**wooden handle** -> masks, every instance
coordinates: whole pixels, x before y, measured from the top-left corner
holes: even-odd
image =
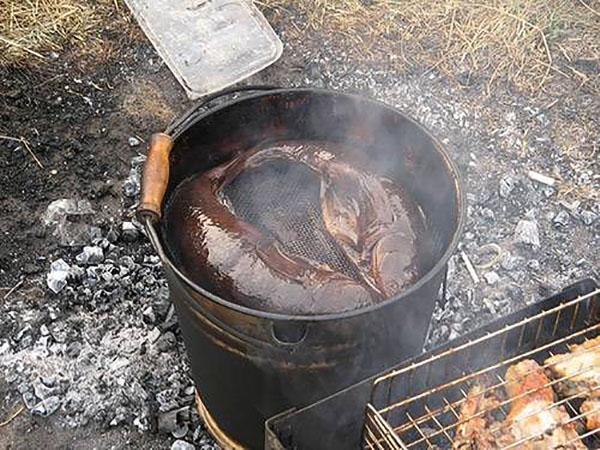
[[[143,223],[144,219],[148,218],[153,222],[157,222],[161,217],[162,204],[164,195],[166,191],[169,179],[169,156],[173,146],[173,141],[172,137],[164,133],[155,133],[151,139],[147,159],[144,167],[142,180],[140,201],[137,211],[138,220]]]

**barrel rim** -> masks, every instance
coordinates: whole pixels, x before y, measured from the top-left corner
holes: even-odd
[[[317,322],[328,321],[351,318],[371,313],[399,301],[413,294],[429,282],[443,270],[457,247],[464,227],[465,214],[462,178],[457,166],[448,154],[445,148],[426,126],[420,123],[412,117],[395,107],[376,99],[369,98],[356,94],[320,88],[307,88],[284,88],[249,94],[239,98],[227,101],[200,114],[193,122],[189,123],[175,141],[185,134],[187,130],[214,113],[233,107],[243,102],[258,98],[289,93],[305,93],[336,97],[344,97],[361,102],[366,102],[399,115],[421,130],[431,141],[447,166],[454,182],[457,208],[457,218],[453,236],[441,257],[433,267],[415,283],[398,295],[377,304],[366,307],[347,311],[328,314],[306,315],[297,315],[256,310],[227,300],[205,289],[194,282],[180,270],[166,253],[163,246],[162,233],[158,233],[152,222],[148,220],[145,225],[151,242],[162,261],[173,273],[191,289],[206,298],[222,306],[233,310],[239,313],[270,320],[287,320]]]

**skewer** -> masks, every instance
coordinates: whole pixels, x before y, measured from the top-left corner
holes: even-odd
[[[474,267],[466,253],[463,251],[461,251],[460,254],[463,261],[474,283],[477,284],[481,281],[480,280]]]

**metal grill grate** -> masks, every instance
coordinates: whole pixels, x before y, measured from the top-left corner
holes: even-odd
[[[318,176],[304,164],[285,161],[273,161],[254,168],[246,169],[225,187],[223,194],[235,213],[246,221],[260,228],[262,232],[278,239],[289,253],[325,264],[335,270],[355,279],[360,278],[356,268],[347,258],[330,234],[326,232],[320,205],[320,184]]]
[[[533,396],[546,390],[561,391],[561,386],[569,386],[587,376],[591,383],[586,391],[579,387],[573,392],[554,395],[554,401],[542,404],[510,423],[519,423],[542,413],[564,411],[557,427],[574,426],[579,435],[566,441],[564,449],[573,448],[578,441],[590,448],[600,448],[600,428],[589,429],[586,422],[594,414],[600,415],[600,406],[585,410],[580,409],[584,400],[593,397],[600,400],[600,367],[582,364],[574,359],[600,352],[600,289],[454,348],[383,375],[374,382],[371,400],[367,408],[363,437],[364,448],[385,449],[456,448],[458,427],[468,426],[474,419],[487,418],[493,423],[486,428],[489,433],[506,431],[506,419],[514,402],[527,401]],[[560,364],[572,363],[578,370],[561,376],[546,377],[546,381],[511,397],[506,393],[507,381],[505,376],[507,369],[524,360],[535,360],[542,375],[556,367],[557,360],[546,361],[554,355],[561,355]],[[496,449],[534,448],[528,445],[545,437],[542,433],[531,433],[503,443],[495,441]],[[467,415],[465,407],[467,400],[493,398],[497,399]],[[536,375],[537,369],[523,374],[523,378]],[[574,345],[579,345],[577,352],[572,352]],[[476,392],[472,391],[476,385],[480,389]],[[586,349],[580,345],[587,342]]]

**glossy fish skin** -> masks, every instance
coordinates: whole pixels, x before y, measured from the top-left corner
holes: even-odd
[[[178,237],[178,256],[194,280],[200,284],[209,283],[235,302],[255,309],[292,314],[324,314],[351,310],[375,304],[400,292],[417,278],[417,238],[399,192],[379,178],[338,161],[340,145],[314,142],[302,143],[291,141],[253,149],[228,163],[217,167],[179,186],[169,205],[168,233]],[[321,264],[285,253],[276,240],[267,240],[257,228],[236,216],[220,197],[220,191],[243,171],[276,159],[305,164],[321,179],[321,206],[325,227],[356,266],[361,279],[352,279]]]
[[[415,227],[411,220],[412,215],[408,210],[400,192],[395,185],[365,171],[361,171],[337,159],[342,152],[341,145],[306,142],[299,144],[293,142],[284,142],[256,154],[267,152],[270,157],[286,158],[303,162],[321,175],[321,207],[325,225],[330,234],[337,240],[357,267],[362,268],[363,282],[385,298],[393,297],[415,282],[419,275],[418,271],[417,236]]]
[[[355,309],[373,304],[374,299],[371,292],[359,283],[325,267],[319,267],[313,262],[286,254],[281,251],[276,241],[269,241],[253,226],[239,219],[219,200],[218,191],[249,164],[261,163],[255,159],[248,161],[237,160],[225,166],[220,166],[181,185],[169,206],[168,232],[178,237],[178,255],[185,267],[194,269],[188,271],[194,280],[200,284],[207,281],[225,293],[227,297],[242,305],[264,311],[294,314],[322,314]]]
[[[324,179],[322,194],[322,209],[326,227],[334,237],[347,246],[352,247],[346,251],[359,267],[369,267],[366,277],[368,283],[376,287],[386,299],[399,293],[408,285],[413,284],[417,277],[417,237],[399,194],[393,191],[392,186],[385,187],[381,179],[342,163],[332,161],[323,165]]]

